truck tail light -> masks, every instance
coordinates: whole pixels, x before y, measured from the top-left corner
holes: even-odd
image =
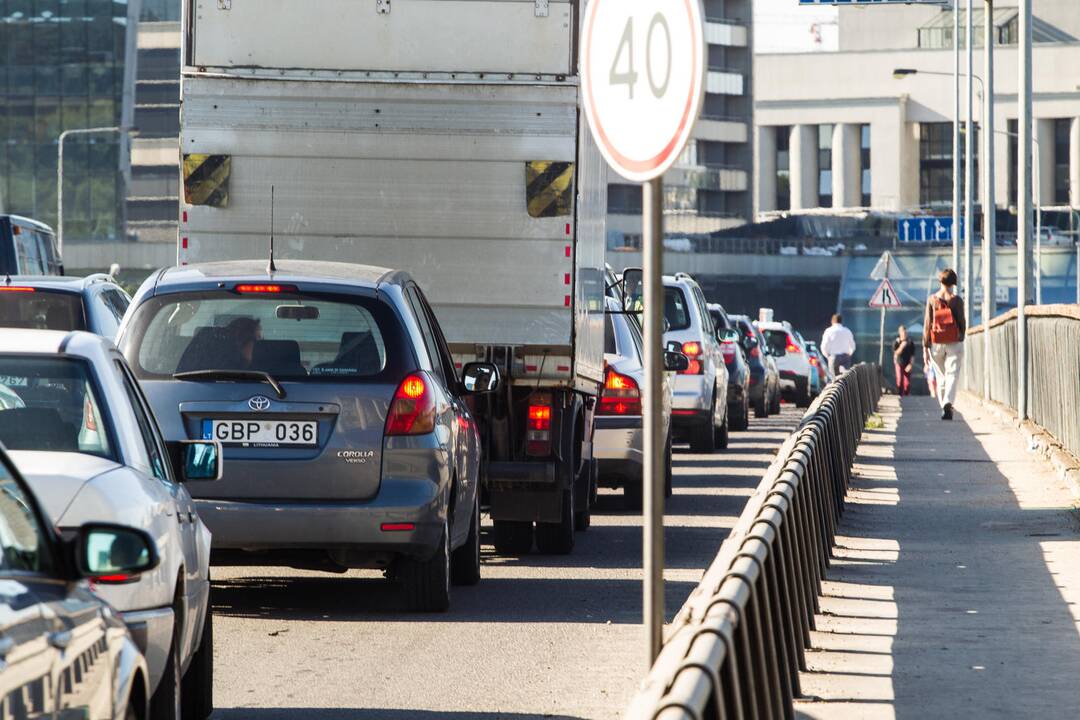
[[[640,390],[636,381],[630,377],[609,369],[597,408],[597,415],[641,415],[642,411]]]
[[[698,375],[703,374],[703,366],[700,358],[702,354],[701,344],[695,341],[682,343],[682,352],[688,357],[689,361],[687,369],[680,372],[679,374],[690,375]]]
[[[528,407],[527,433],[526,440],[526,454],[532,456],[547,456],[551,454],[552,448],[552,403],[550,395],[534,395]]]
[[[395,391],[387,418],[385,436],[398,436],[419,435],[433,432],[435,421],[435,404],[430,382],[423,373],[414,373],[407,376]]]

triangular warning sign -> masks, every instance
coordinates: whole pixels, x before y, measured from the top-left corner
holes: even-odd
[[[881,283],[875,291],[870,300],[869,306],[873,308],[898,308],[903,306],[899,300],[893,287],[888,279],[883,279]]]

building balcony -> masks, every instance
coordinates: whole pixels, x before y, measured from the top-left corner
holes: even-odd
[[[665,175],[665,185],[672,187],[682,187],[707,191],[740,192],[748,189],[748,173],[745,168],[731,166],[715,165],[694,165],[690,166],[676,166],[670,169]]]
[[[745,76],[740,72],[728,69],[710,67],[707,72],[705,89],[706,93],[741,96],[745,94]]]
[[[745,24],[732,20],[720,18],[708,18],[705,23],[704,34],[706,43],[730,47],[747,47],[748,43],[749,28]]]
[[[717,142],[740,143],[746,143],[749,138],[748,122],[740,119],[711,117],[703,115],[698,120],[692,135],[694,139]]]

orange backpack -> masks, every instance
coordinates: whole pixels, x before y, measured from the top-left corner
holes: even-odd
[[[960,338],[959,329],[951,308],[949,304],[937,295],[931,297],[932,303],[932,323],[930,333],[931,344],[946,344],[958,342]]]

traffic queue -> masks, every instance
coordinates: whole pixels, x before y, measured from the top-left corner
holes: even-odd
[[[508,380],[499,360],[458,360],[423,289],[407,271],[333,262],[270,259],[194,264],[156,270],[131,299],[113,278],[9,275],[0,279],[0,524],[5,576],[13,579],[1,604],[21,610],[0,619],[0,650],[13,659],[0,673],[0,697],[21,699],[28,717],[49,707],[84,709],[84,717],[208,718],[213,708],[213,626],[210,605],[211,564],[277,566],[330,571],[374,567],[400,586],[407,608],[422,612],[446,611],[455,585],[475,585],[481,578],[481,512],[491,514],[489,420],[480,411]],[[697,454],[727,448],[730,433],[779,411],[782,396],[803,406],[822,387],[826,371],[795,329],[760,310],[761,322],[725,312],[690,275],[664,276],[664,372],[665,493],[673,493],[672,446],[684,442]],[[604,273],[603,368],[595,405],[574,432],[589,455],[577,458],[558,522],[492,518],[494,550],[506,555],[571,552],[575,533],[588,530],[599,487],[621,488],[628,512],[642,509],[644,345],[641,326],[640,269]],[[550,390],[539,384],[523,397],[526,453],[541,459],[564,428],[552,420]],[[119,657],[126,674],[119,684],[92,668],[105,657]],[[44,641],[26,630],[42,626]]]

